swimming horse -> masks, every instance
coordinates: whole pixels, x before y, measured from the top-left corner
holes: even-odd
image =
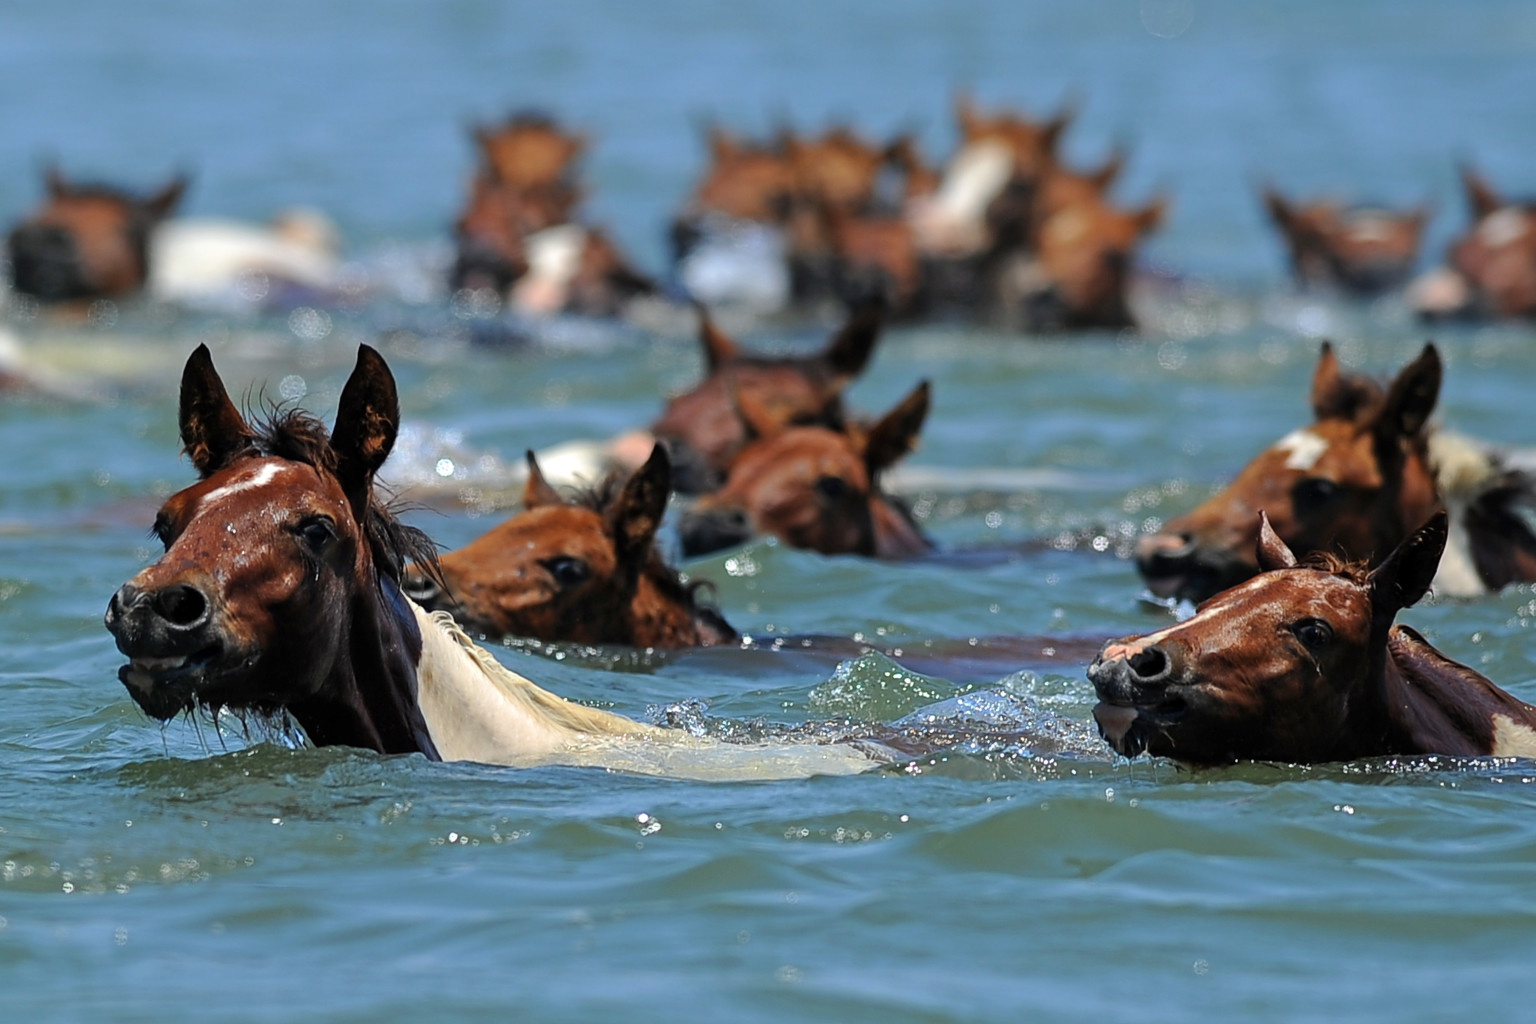
[[[388,754],[419,753],[431,758],[511,765],[587,765],[690,778],[770,778],[867,771],[889,756],[878,744],[835,743],[728,744],[659,728],[562,699],[502,666],[467,637],[445,613],[427,613],[401,591],[404,563],[435,565],[435,550],[425,535],[398,522],[374,493],[374,476],[390,452],[400,422],[394,378],[378,353],[365,345],[342,392],[333,430],[299,410],[277,413],[266,423],[249,424],[232,403],[205,346],[188,358],[181,385],[179,433],[200,480],[166,500],[154,523],[166,553],[116,591],[104,620],[127,661],[119,676],[136,703],[152,717],[163,720],[200,708],[292,717],[316,746],[346,745]]]
[[[1410,301],[1425,318],[1464,317],[1507,319],[1536,317],[1536,203],[1508,201],[1468,165],[1460,171],[1472,219],[1468,232],[1448,245],[1446,266],[1421,277],[1410,290]]]
[[[930,387],[925,380],[883,417],[866,427],[855,424],[840,430],[818,425],[782,428],[751,394],[737,395],[737,404],[751,440],[734,459],[724,485],[699,499],[679,520],[679,534],[685,557],[699,556],[744,543],[756,536],[771,535],[791,546],[831,555],[854,554],[892,559],[919,556],[934,547],[898,500],[881,490],[881,475],[914,447],[930,404]]]
[[[1429,423],[1442,381],[1442,363],[1432,343],[1384,389],[1370,378],[1343,372],[1331,345],[1324,343],[1311,388],[1315,423],[1286,435],[1248,464],[1226,489],[1185,515],[1168,521],[1161,532],[1137,542],[1137,566],[1153,593],[1199,601],[1258,572],[1254,552],[1258,513],[1264,510],[1278,535],[1298,554],[1329,553],[1351,560],[1370,561],[1393,549],[1436,510],[1450,512],[1450,540],[1435,586],[1440,595],[1467,597],[1494,591],[1512,582],[1536,580],[1536,538],[1521,513],[1536,507],[1536,491],[1527,475],[1503,466],[1496,454]]]
[[[1444,656],[1412,629],[1392,623],[1398,611],[1422,599],[1436,576],[1448,536],[1448,516],[1442,509],[1397,545],[1374,570],[1324,554],[1301,563],[1261,515],[1257,529],[1256,558],[1259,575],[1212,598],[1192,618],[1157,632],[1108,642],[1087,672],[1100,700],[1093,714],[1106,741],[1118,752],[1131,758],[1144,751],[1199,766],[1254,760],[1309,764],[1396,755],[1507,756],[1536,757],[1536,708],[1503,691],[1479,673]]]
[[[1285,242],[1293,277],[1299,287],[1332,289],[1359,296],[1373,296],[1404,284],[1412,273],[1429,211],[1422,206],[1402,211],[1376,206],[1345,206],[1334,201],[1293,202],[1271,187],[1263,189],[1263,201],[1269,216]]]
[[[419,564],[408,568],[403,590],[427,610],[444,610],[467,629],[489,637],[514,636],[592,644],[618,644],[649,648],[675,648],[734,643],[739,636],[717,611],[698,602],[699,583],[687,584],[663,559],[654,542],[671,494],[667,451],[658,444],[645,464],[630,474],[615,473],[597,487],[566,501],[544,478],[532,451],[527,453],[529,473],[522,512],[461,548],[441,556],[440,573]]]

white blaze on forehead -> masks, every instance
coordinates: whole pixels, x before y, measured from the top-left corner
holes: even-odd
[[[1285,436],[1274,445],[1274,449],[1287,453],[1286,468],[1304,471],[1311,470],[1326,451],[1329,445],[1325,439],[1311,430],[1299,429]]]
[[[262,487],[270,483],[285,471],[294,468],[281,462],[271,461],[262,463],[247,473],[204,495],[200,503],[200,508],[207,509],[238,493]]]
[[[1203,624],[1207,619],[1218,618],[1229,614],[1224,601],[1219,605],[1214,604],[1177,624],[1139,638],[1132,646],[1139,645],[1143,647],[1154,646],[1176,633],[1194,625]],[[1248,592],[1268,585],[1269,581],[1261,575],[1237,585],[1224,592],[1222,597],[1236,597]]]
[[[972,251],[986,241],[985,212],[988,204],[1003,191],[1013,173],[1014,166],[1012,150],[1003,141],[986,140],[966,146],[952,161],[935,193],[920,200],[910,211],[911,223],[920,245],[925,251],[961,254]]]
[[[1524,212],[1514,207],[1505,207],[1487,216],[1477,228],[1476,234],[1483,243],[1491,247],[1500,247],[1514,243],[1525,237],[1530,230],[1530,225]]]

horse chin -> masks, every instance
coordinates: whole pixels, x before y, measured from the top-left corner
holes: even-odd
[[[191,711],[200,700],[222,652],[216,645],[188,656],[134,658],[119,669],[119,677],[135,701],[151,717],[165,721],[184,711]]]

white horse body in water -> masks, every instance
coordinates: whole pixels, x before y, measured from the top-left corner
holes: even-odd
[[[429,613],[411,602],[424,641],[418,669],[418,701],[439,754],[446,761],[466,761],[522,767],[545,765],[588,766],[701,781],[766,780],[860,773],[898,759],[895,753],[875,743],[731,743],[650,725],[560,698],[508,669],[472,641],[445,612]]]

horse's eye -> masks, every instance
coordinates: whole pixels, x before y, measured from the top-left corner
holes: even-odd
[[[1332,641],[1334,634],[1332,627],[1326,622],[1320,619],[1310,618],[1295,624],[1292,628],[1293,633],[1308,649],[1317,650],[1326,646]]]
[[[312,551],[319,552],[336,537],[334,524],[329,518],[321,516],[308,517],[300,523],[297,531],[302,540]]]
[[[814,485],[817,492],[822,498],[834,503],[842,501],[849,495],[851,488],[847,481],[839,477],[827,475],[818,477]]]
[[[1292,488],[1292,501],[1298,515],[1305,516],[1325,508],[1340,495],[1340,487],[1335,481],[1320,477],[1303,479]]]
[[[583,560],[570,556],[559,556],[547,560],[542,563],[561,587],[571,587],[583,582],[590,576],[590,568]]]

